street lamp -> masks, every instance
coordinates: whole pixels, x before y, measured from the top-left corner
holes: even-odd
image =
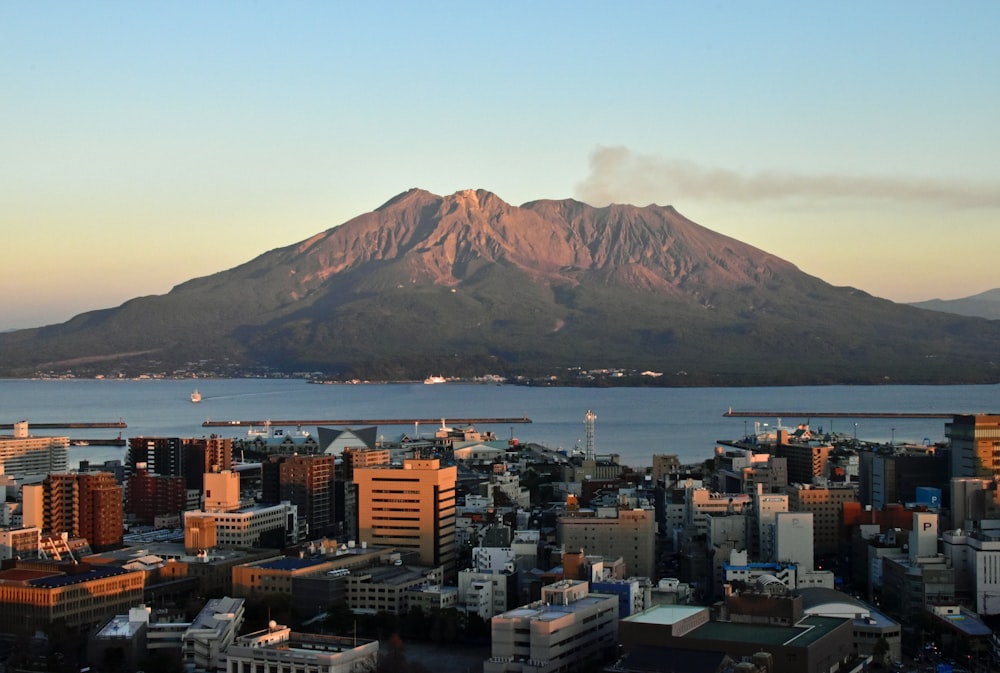
[[[894,446],[894,437],[895,427],[891,428],[891,446]]]

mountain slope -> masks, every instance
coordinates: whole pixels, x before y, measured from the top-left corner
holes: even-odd
[[[968,297],[951,300],[935,299],[909,304],[921,308],[972,317],[980,317],[995,320],[1000,320],[1000,288],[994,289]]]
[[[70,368],[78,372],[173,370],[197,361],[364,378],[424,378],[429,372],[468,375],[488,372],[535,375],[573,366],[649,369],[668,373],[660,382],[681,385],[871,382],[996,382],[1000,369],[989,358],[1000,338],[1000,324],[897,305],[850,288],[835,288],[776,257],[691,222],[670,207],[614,205],[598,209],[576,201],[535,201],[515,208],[485,190],[461,192],[445,197],[411,189],[370,212],[294,245],[273,250],[235,268],[179,285],[166,295],[133,299],[117,308],[82,314],[63,324],[0,335],[0,374],[13,375]]]

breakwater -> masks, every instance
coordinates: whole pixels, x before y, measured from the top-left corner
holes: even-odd
[[[760,411],[756,410],[744,411],[729,409],[724,413],[723,417],[787,418],[880,418],[891,419],[895,418],[906,419],[950,419],[958,414],[951,413],[929,412],[842,412],[820,411]]]
[[[446,421],[453,424],[462,425],[489,424],[524,424],[533,422],[526,416],[519,417],[488,417],[466,418],[404,418],[388,419],[384,418],[360,419],[331,419],[261,420],[243,420],[215,421],[207,420],[202,423],[202,427],[250,427],[273,426],[322,426],[326,425],[337,426],[384,425],[443,424]]]

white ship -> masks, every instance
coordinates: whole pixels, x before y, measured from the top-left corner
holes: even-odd
[[[441,376],[430,376],[424,380],[423,384],[432,384],[445,383],[446,379]]]
[[[192,403],[198,403],[203,399],[200,393],[196,388],[191,394],[190,398]]]

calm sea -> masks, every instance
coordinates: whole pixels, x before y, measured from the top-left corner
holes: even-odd
[[[512,438],[567,449],[585,445],[584,414],[590,409],[596,414],[595,443],[598,453],[619,453],[623,463],[637,467],[649,465],[653,453],[674,453],[687,463],[709,458],[717,440],[737,439],[760,424],[791,426],[808,420],[813,428],[847,434],[869,441],[932,442],[944,440],[944,419],[856,419],[823,417],[824,412],[1000,413],[1000,386],[862,386],[658,389],[642,388],[546,388],[464,384],[310,385],[301,380],[0,380],[0,422],[9,423],[24,419],[37,423],[123,420],[128,426],[123,435],[198,437],[215,432],[225,436],[246,437],[246,428],[203,428],[204,420],[397,418],[530,417],[532,424],[478,426],[502,439]],[[125,456],[122,447],[85,446],[71,448],[70,466],[83,459],[99,462]],[[808,416],[724,418],[727,409],[800,412]],[[34,430],[32,434],[57,434],[97,438],[117,436],[117,430]],[[415,429],[411,426],[380,426],[381,435],[391,439]],[[201,404],[191,403],[189,394],[196,388],[204,395]],[[431,432],[433,427],[421,427],[420,432]]]

